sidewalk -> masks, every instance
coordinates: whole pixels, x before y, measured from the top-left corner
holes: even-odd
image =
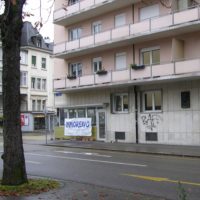
[[[150,144],[144,144],[124,143],[108,143],[96,141],[86,141],[66,140],[55,140],[53,141],[48,141],[47,145],[54,146],[62,147],[79,148],[87,149],[102,150],[116,151],[120,152],[139,153],[150,154],[165,155],[180,156],[191,157],[195,157],[200,158],[200,146],[192,146],[170,145]]]
[[[168,200],[165,198],[159,197],[151,195],[147,195],[143,194],[130,192],[117,189],[114,189],[106,187],[98,186],[90,184],[82,183],[71,181],[61,181],[62,185],[61,188],[37,195],[33,195],[26,197],[1,197],[0,195],[0,199],[5,200],[58,200]]]
[[[200,146],[196,146],[176,145],[152,144],[146,144],[124,143],[109,143],[97,141],[89,141],[67,140],[51,140],[51,138],[48,134],[47,142],[45,135],[41,134],[34,134],[36,135],[30,134],[26,134],[28,135],[23,135],[23,143],[25,144],[29,144],[44,145],[60,147],[75,148],[89,149],[96,150],[101,150],[116,151],[120,152],[139,153],[149,154],[162,155],[180,156],[187,157],[193,157],[200,158]],[[0,143],[2,143],[2,136],[0,136]]]

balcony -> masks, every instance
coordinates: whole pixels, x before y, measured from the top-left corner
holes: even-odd
[[[82,76],[83,77],[78,77],[74,80],[70,80],[65,77],[58,79],[54,79],[53,88],[54,86],[54,92],[59,91],[72,91],[80,89],[89,89],[101,87],[111,87],[117,85],[132,85],[143,84],[146,82],[161,81],[184,80],[185,78],[189,79],[189,78],[193,79],[200,76],[200,59],[193,59],[189,60],[185,60],[174,62],[165,63],[157,65],[145,66],[145,68],[136,70],[130,68],[128,69],[117,71],[110,71],[106,74],[102,75],[95,74]]]
[[[62,8],[58,9],[54,11],[53,19],[55,24],[61,25],[63,26],[67,26],[80,21],[89,19],[117,9],[133,4],[137,2],[139,2],[142,0],[126,0],[124,1],[120,0],[83,0],[75,4],[69,6],[68,5],[66,9]]]
[[[54,44],[54,53],[56,57],[61,58],[70,58],[87,54],[93,52],[107,49],[122,45],[126,45],[136,42],[140,42],[168,36],[176,34],[181,34],[193,31],[199,30],[200,26],[200,7],[195,7],[183,11],[148,19],[137,23],[127,25],[113,29],[108,30],[94,35],[90,35],[73,41],[67,41],[60,43]]]

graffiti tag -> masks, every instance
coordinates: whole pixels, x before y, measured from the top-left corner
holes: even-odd
[[[146,128],[151,130],[152,131],[157,128],[157,127],[161,120],[161,117],[159,115],[155,114],[149,114],[147,115],[141,116],[142,122],[143,124]]]

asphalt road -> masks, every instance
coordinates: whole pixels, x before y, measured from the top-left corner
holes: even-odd
[[[154,195],[176,200],[177,200],[179,191],[178,182],[182,181],[182,186],[186,191],[188,196],[188,200],[200,200],[200,159],[165,156],[157,156],[140,154],[112,152],[106,151],[97,151],[66,148],[51,147],[27,144],[25,147],[25,152],[27,169],[27,173],[30,175],[42,176],[65,180],[70,180],[87,183],[128,191]],[[0,161],[0,168],[2,171],[2,161]]]

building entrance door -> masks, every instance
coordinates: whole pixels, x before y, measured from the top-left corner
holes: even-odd
[[[103,141],[105,140],[106,132],[106,114],[105,110],[98,110],[97,113],[97,140],[101,140]]]

